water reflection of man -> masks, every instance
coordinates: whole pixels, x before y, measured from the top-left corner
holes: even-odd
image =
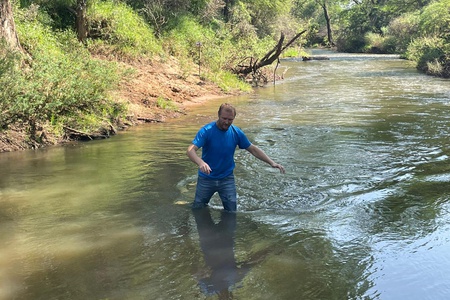
[[[220,220],[217,224],[214,222],[209,207],[202,209],[192,209],[197,226],[200,240],[200,246],[204,256],[205,262],[209,269],[207,275],[203,278],[199,278],[199,283],[203,293],[207,295],[219,295],[219,299],[230,299],[232,288],[243,279],[250,268],[250,265],[243,265],[238,268],[234,254],[234,244],[236,225],[236,214],[225,211],[221,211]]]

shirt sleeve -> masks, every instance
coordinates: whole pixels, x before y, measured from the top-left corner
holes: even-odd
[[[206,132],[205,128],[201,128],[197,133],[195,137],[192,142],[192,144],[193,144],[199,148],[203,147],[205,143],[205,140]]]
[[[250,148],[251,143],[243,131],[238,127],[231,125],[234,127],[232,127],[238,136],[238,145],[240,149],[247,149],[249,146]]]

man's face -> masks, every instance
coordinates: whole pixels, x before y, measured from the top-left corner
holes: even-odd
[[[217,123],[218,128],[225,131],[228,130],[228,129],[233,122],[234,118],[235,118],[234,113],[233,111],[229,110],[222,110],[220,114]]]

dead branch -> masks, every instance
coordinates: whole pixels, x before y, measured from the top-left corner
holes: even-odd
[[[287,43],[283,47],[283,44],[285,37],[284,33],[281,33],[280,39],[275,47],[266,53],[264,57],[260,60],[251,58],[249,65],[240,67],[235,70],[235,73],[245,78],[248,74],[253,73],[253,74],[259,69],[263,67],[271,64],[278,59],[282,52],[298,39],[302,34],[306,32],[306,29],[296,35]]]

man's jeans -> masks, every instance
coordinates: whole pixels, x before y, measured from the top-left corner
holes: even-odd
[[[237,196],[234,176],[233,174],[229,176],[222,179],[211,179],[198,176],[197,186],[196,188],[195,199],[192,205],[192,208],[202,208],[208,205],[211,198],[215,192],[218,192],[222,202],[224,209],[228,211],[236,211],[237,207]]]

